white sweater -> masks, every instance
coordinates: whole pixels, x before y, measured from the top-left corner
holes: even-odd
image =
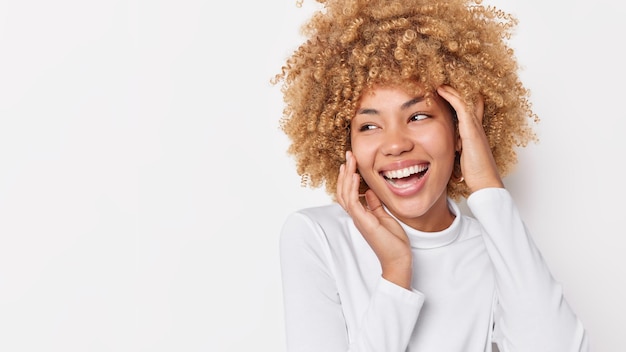
[[[280,244],[287,344],[288,352],[378,351],[455,352],[490,351],[494,341],[502,352],[533,352],[588,351],[587,337],[582,324],[564,299],[560,284],[554,280],[542,257],[527,231],[507,190],[494,188],[477,191],[468,198],[467,203],[476,219],[462,215],[454,201],[448,200],[449,208],[456,216],[450,227],[441,232],[423,233],[402,224],[410,239],[413,253],[413,267],[412,290],[407,290],[382,278],[379,261],[346,212],[337,204],[301,210],[289,216],[282,229]]]

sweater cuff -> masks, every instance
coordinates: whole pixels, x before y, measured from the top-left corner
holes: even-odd
[[[378,290],[383,294],[391,296],[397,300],[416,307],[420,309],[423,304],[425,298],[423,293],[414,289],[408,290],[387,280],[381,276],[380,281],[378,285]]]
[[[472,193],[467,199],[467,205],[473,213],[477,209],[483,208],[485,204],[501,204],[505,200],[509,202],[513,199],[512,198],[508,190],[504,188],[498,188],[495,187],[491,188],[485,188]]]

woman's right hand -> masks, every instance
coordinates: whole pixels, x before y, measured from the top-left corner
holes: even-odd
[[[365,196],[367,207],[363,206],[359,198],[360,177],[357,173],[357,161],[349,150],[346,154],[346,164],[342,164],[340,168],[337,185],[337,201],[352,218],[355,225],[375,253],[381,264],[382,276],[387,280],[410,290],[412,274],[412,255],[409,240],[405,232],[397,220],[390,216],[383,207],[381,201],[372,190],[366,191]]]

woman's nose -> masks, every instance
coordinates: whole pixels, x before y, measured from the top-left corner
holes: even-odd
[[[405,152],[407,152],[413,149],[414,145],[407,131],[405,131],[400,128],[393,128],[386,131],[382,148],[382,152],[386,155],[393,155],[391,156],[399,155]]]

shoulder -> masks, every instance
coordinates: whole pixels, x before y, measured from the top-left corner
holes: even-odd
[[[320,231],[325,232],[329,230],[334,230],[343,228],[350,218],[340,205],[336,203],[332,203],[332,204],[320,206],[301,209],[294,212],[288,215],[283,225],[283,233],[288,230],[315,231]]]
[[[328,205],[306,208],[298,210],[288,215],[282,227],[280,239],[283,244],[314,246],[318,246],[322,243],[327,245],[344,237],[349,237],[353,225],[352,220],[339,204],[333,203]]]
[[[306,208],[298,210],[291,214],[291,216],[303,216],[313,221],[321,223],[334,222],[342,221],[349,218],[349,216],[341,206],[337,203],[331,203],[331,204],[320,206]]]

